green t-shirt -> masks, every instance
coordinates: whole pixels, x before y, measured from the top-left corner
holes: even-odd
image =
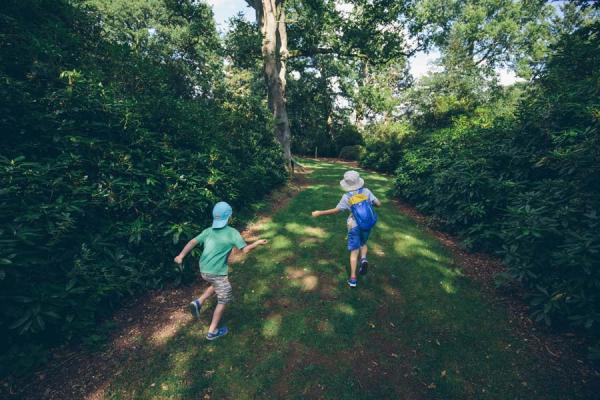
[[[199,244],[203,244],[204,248],[200,260],[200,272],[217,275],[228,275],[227,258],[233,247],[240,249],[245,247],[246,243],[237,230],[228,226],[219,229],[207,228],[199,235],[195,239]]]

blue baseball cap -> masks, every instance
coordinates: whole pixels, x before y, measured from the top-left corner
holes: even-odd
[[[212,212],[213,216],[213,221],[212,228],[221,228],[227,225],[229,217],[232,215],[232,207],[228,203],[224,202],[218,202],[214,207]]]

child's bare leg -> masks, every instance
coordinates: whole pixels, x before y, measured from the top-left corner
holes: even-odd
[[[350,259],[351,275],[350,277],[355,279],[356,277],[357,261],[359,253],[359,249],[355,249],[357,250],[352,250],[350,253]]]
[[[220,321],[226,307],[226,304],[217,304],[217,305],[214,311],[213,316],[210,327],[209,328],[209,332],[213,332],[217,330]]]
[[[199,299],[201,303],[202,303],[215,293],[215,290],[213,286],[211,285],[206,289]]]
[[[361,259],[366,258],[368,249],[366,244],[360,247],[360,253]]]

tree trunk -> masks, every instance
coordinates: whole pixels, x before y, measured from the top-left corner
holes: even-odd
[[[246,0],[255,9],[257,22],[262,34],[262,53],[264,65],[264,71],[267,88],[269,107],[273,114],[275,122],[274,133],[281,145],[286,165],[290,168],[292,163],[291,152],[291,135],[287,113],[285,92],[286,86],[286,60],[289,54],[287,47],[287,33],[285,19],[284,0]]]
[[[366,107],[362,99],[359,99],[355,106],[355,124],[361,133],[365,130]],[[358,90],[360,91],[361,88],[369,83],[369,73],[368,60],[361,60],[361,68],[358,83]],[[358,97],[360,97],[360,93],[357,93]]]

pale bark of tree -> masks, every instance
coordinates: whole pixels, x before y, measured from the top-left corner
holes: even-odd
[[[269,109],[273,112],[275,123],[274,131],[276,139],[281,143],[284,158],[288,167],[292,167],[291,146],[291,135],[286,105],[286,61],[289,55],[287,44],[287,33],[285,19],[284,0],[247,0],[248,4],[255,9],[257,22],[262,34],[263,39],[261,48],[264,65],[264,70],[267,87]]]
[[[357,102],[355,109],[355,124],[359,130],[359,131],[364,132],[365,128],[366,111],[366,107],[362,99]],[[361,68],[358,83],[358,89],[359,89],[369,83],[369,69],[368,60],[366,59],[361,61]]]

